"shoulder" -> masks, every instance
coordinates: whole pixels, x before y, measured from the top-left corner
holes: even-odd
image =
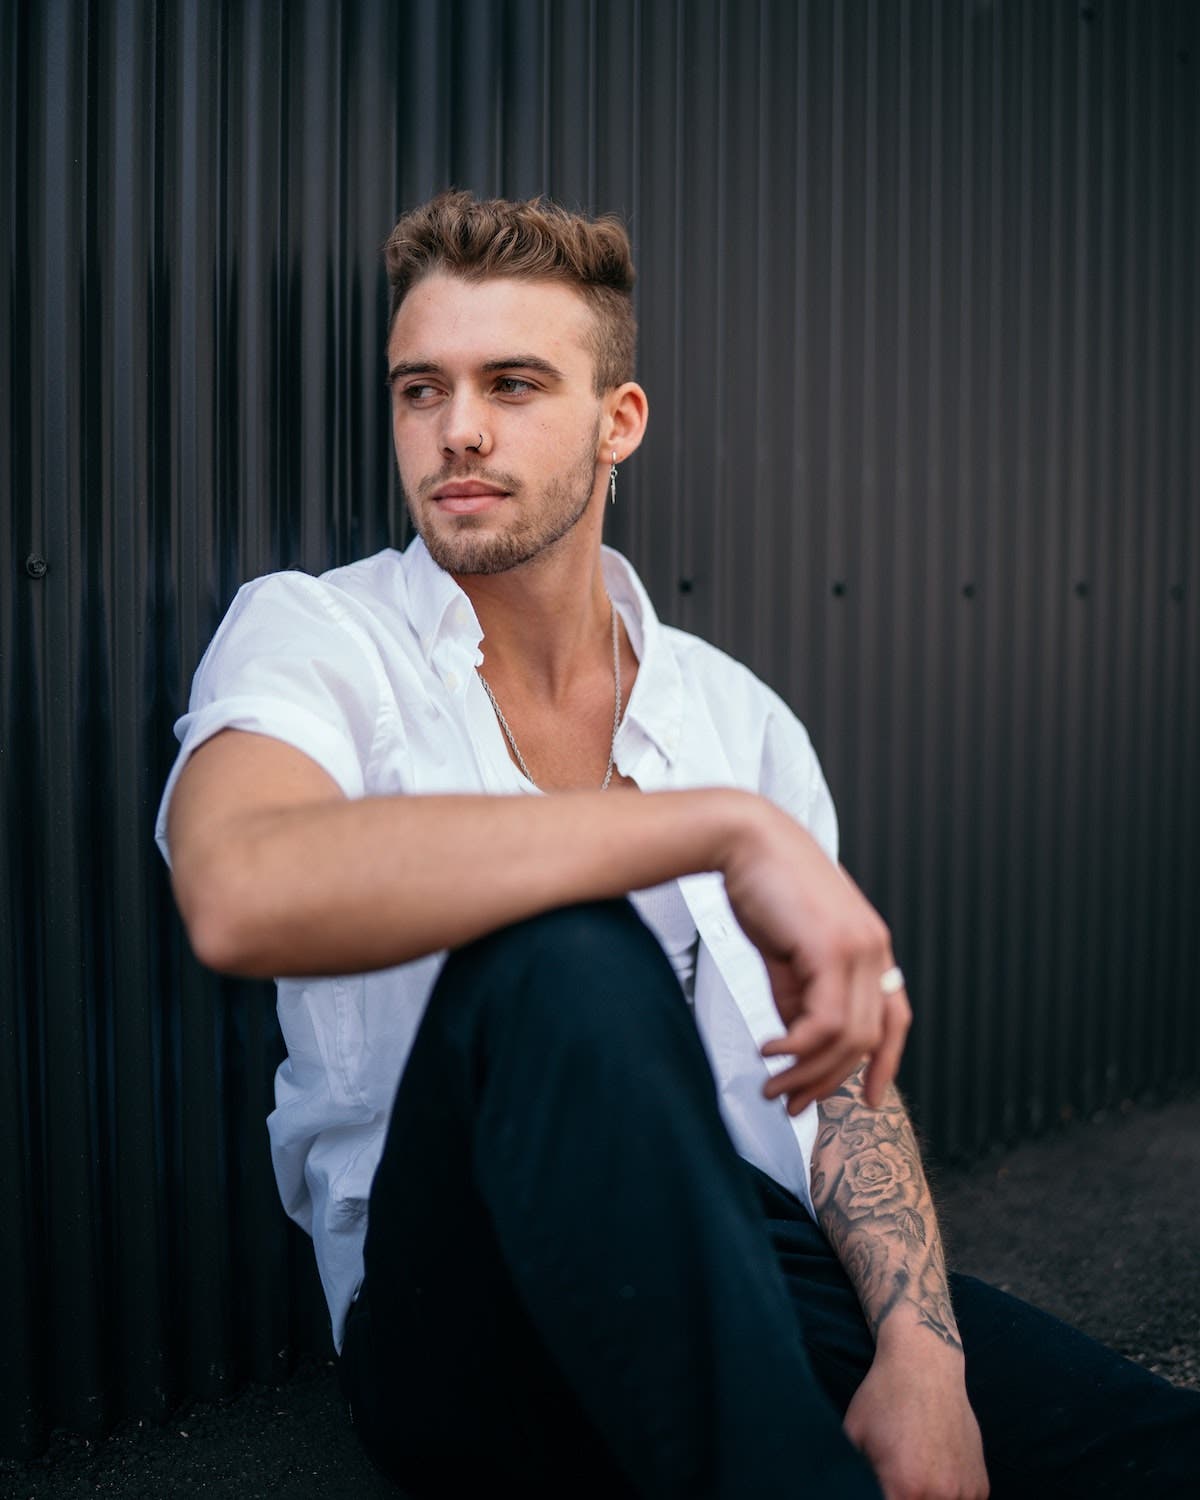
[[[276,691],[299,695],[304,685],[325,693],[332,677],[358,682],[361,691],[375,695],[383,684],[382,659],[395,654],[397,640],[405,631],[402,572],[397,554],[385,552],[316,577],[296,569],[263,575],[241,585],[198,664],[192,694],[212,698],[233,692]]]
[[[334,622],[357,614],[364,608],[371,611],[397,603],[404,594],[404,575],[400,555],[389,548],[367,558],[315,575],[296,569],[263,575],[242,585],[229,609],[232,616],[252,607],[264,610],[276,608],[285,613],[295,610],[322,614]]]
[[[671,651],[683,676],[706,697],[728,705],[745,709],[763,718],[778,716],[790,721],[802,730],[799,721],[782,697],[743,663],[708,641],[672,626],[661,625],[663,644]]]
[[[395,603],[395,564],[384,553],[318,577],[294,570],[264,575],[241,586],[195,670],[187,711],[175,726],[182,747],[167,792],[192,750],[222,729],[239,729],[278,739],[303,751],[330,773],[348,796],[360,795],[369,784],[382,726],[392,728],[392,744],[403,743],[387,664],[399,654],[394,645],[403,614]]]
[[[393,635],[404,627],[404,576],[396,553],[385,552],[317,576],[296,569],[262,575],[241,585],[209,645],[206,658],[243,653],[333,651],[372,649],[382,634]]]
[[[754,724],[775,716],[802,729],[784,700],[744,664],[705,639],[660,620],[644,586],[628,558],[608,547],[603,549],[606,584],[619,601],[629,604],[652,660],[659,651],[669,658],[690,694],[724,709],[723,718],[748,718]]]
[[[406,575],[403,554],[390,547],[346,565],[326,571],[313,581],[335,594],[372,603],[389,603],[406,592]]]
[[[674,655],[686,699],[701,714],[721,745],[737,784],[757,790],[809,828],[834,859],[838,843],[836,816],[822,768],[806,727],[785,700],[746,665],[705,640],[673,627],[662,626],[662,645]]]

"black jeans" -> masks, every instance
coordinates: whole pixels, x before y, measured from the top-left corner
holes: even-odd
[[[385,1150],[372,1188],[363,1289],[348,1322],[341,1373],[358,1432],[372,1460],[414,1496],[461,1496],[512,1490],[524,1497],[752,1497],[774,1493],[842,1500],[879,1496],[871,1470],[841,1432],[841,1415],[871,1361],[873,1345],[852,1288],[816,1225],[796,1199],[738,1158],[720,1119],[708,1061],[667,959],[627,901],[568,908],[500,931],[453,954],[439,978],[398,1093]],[[969,1393],[983,1431],[995,1498],[1195,1496],[1200,1463],[1200,1396],[1174,1388],[1046,1315],[970,1278],[954,1277],[952,1291],[966,1351]]]

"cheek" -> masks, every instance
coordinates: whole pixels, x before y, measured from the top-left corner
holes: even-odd
[[[583,421],[574,416],[569,420],[555,420],[552,416],[542,419],[532,426],[530,435],[540,451],[556,453],[560,467],[564,459],[573,464],[592,451],[592,434]]]
[[[419,466],[419,456],[416,450],[416,441],[417,435],[411,422],[405,420],[405,413],[395,408],[392,413],[392,429],[393,447],[398,467],[403,478]]]

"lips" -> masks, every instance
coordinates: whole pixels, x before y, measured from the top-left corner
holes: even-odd
[[[467,481],[456,481],[441,485],[434,491],[431,498],[446,513],[459,515],[474,514],[492,508],[507,498],[508,492],[498,487],[484,482],[471,480]]]

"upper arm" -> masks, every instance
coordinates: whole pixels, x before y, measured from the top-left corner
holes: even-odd
[[[350,605],[318,580],[291,573],[262,578],[240,590],[197,668],[186,713],[175,726],[181,748],[160,803],[155,837],[173,869],[244,827],[246,819],[273,808],[338,796],[359,797],[366,791],[372,750],[378,742],[381,714],[386,708],[385,679],[376,647],[350,613]],[[401,737],[393,724],[387,742],[394,747]]]
[[[259,733],[228,729],[219,732],[193,751],[174,788],[167,816],[167,838],[175,870],[204,841],[223,836],[256,814],[345,798],[343,792],[331,775],[312,758],[287,743]]]
[[[212,886],[229,887],[229,860],[238,858],[239,840],[266,814],[345,800],[344,793],[329,773],[308,756],[286,743],[262,734],[224,729],[196,749],[190,756],[175,785],[167,813],[167,836],[176,900],[189,931],[195,929],[215,893]]]

